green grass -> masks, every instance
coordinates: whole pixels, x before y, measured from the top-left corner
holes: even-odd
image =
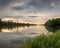
[[[52,35],[41,35],[36,37],[32,39],[29,39],[27,42],[27,48],[60,48],[60,30],[57,30],[59,31],[55,31],[57,32]]]

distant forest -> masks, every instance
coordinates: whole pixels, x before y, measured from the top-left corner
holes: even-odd
[[[9,28],[21,26],[33,26],[37,24],[24,23],[18,23],[17,21],[17,23],[10,21],[5,22],[7,21],[2,21],[0,18],[0,28],[6,27]]]

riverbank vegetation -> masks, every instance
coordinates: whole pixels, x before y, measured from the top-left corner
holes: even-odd
[[[57,19],[52,19],[47,21],[45,24],[46,29],[50,32],[54,32],[59,29],[60,29],[60,18],[55,18]]]
[[[27,48],[60,48],[60,30],[57,30],[59,31],[55,31],[57,32],[52,35],[41,35],[36,37],[32,39],[29,39],[27,43]]]
[[[29,39],[27,42],[27,48],[60,48],[60,18],[58,18],[56,19],[48,20],[45,24],[45,26],[47,29],[48,30],[51,32],[55,32],[53,34],[49,34],[45,35],[44,34],[36,37],[32,39]]]

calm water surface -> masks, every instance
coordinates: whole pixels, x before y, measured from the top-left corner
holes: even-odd
[[[3,45],[6,44],[20,44],[24,43],[24,42],[27,38],[31,38],[37,36],[41,34],[47,34],[48,32],[45,28],[44,26],[28,26],[30,27],[24,26],[26,27],[17,27],[10,29],[12,28],[4,28],[0,29],[0,45],[3,44]]]

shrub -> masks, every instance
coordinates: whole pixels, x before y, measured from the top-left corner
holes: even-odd
[[[36,37],[32,39],[27,40],[27,48],[60,48],[60,29],[59,31],[55,31],[57,32],[52,35],[41,35]]]
[[[47,21],[45,24],[46,29],[50,32],[54,32],[59,29],[60,29],[60,18],[55,18],[57,19],[52,19]]]

